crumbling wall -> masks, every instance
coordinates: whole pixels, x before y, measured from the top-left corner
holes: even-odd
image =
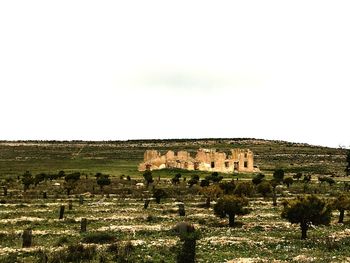
[[[232,149],[229,155],[223,152],[218,152],[214,149],[199,149],[197,152],[195,158],[191,157],[190,153],[186,151],[180,151],[176,154],[170,150],[164,155],[162,155],[156,150],[146,150],[144,154],[144,162],[140,163],[139,167],[139,171],[163,169],[164,168],[177,168],[189,170],[212,171],[228,173],[235,172],[254,172],[254,159],[253,152],[247,149]]]

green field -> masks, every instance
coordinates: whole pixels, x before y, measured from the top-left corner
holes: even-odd
[[[330,202],[346,190],[348,178],[344,176],[346,150],[283,142],[246,139],[133,141],[121,142],[0,142],[0,179],[7,192],[0,190],[0,262],[175,262],[183,242],[173,229],[178,222],[185,221],[193,225],[197,232],[196,262],[350,262],[350,214],[346,211],[343,225],[337,222],[339,212],[334,210],[330,225],[312,227],[308,232],[308,239],[300,241],[300,227],[281,218],[283,201],[292,199],[300,195],[313,194]],[[290,187],[282,185],[277,189],[277,206],[273,206],[271,194],[264,198],[254,189],[248,197],[250,213],[237,218],[235,227],[228,227],[228,220],[214,216],[215,197],[210,208],[204,206],[206,199],[202,193],[203,187],[196,185],[189,187],[187,181],[196,173],[202,180],[210,173],[175,170],[152,171],[155,182],[150,187],[135,185],[144,181],[141,173],[137,171],[137,164],[141,162],[145,149],[158,149],[163,153],[167,150],[187,150],[194,153],[199,147],[214,148],[226,151],[233,147],[248,148],[254,151],[256,164],[269,180],[275,168],[284,168],[287,178],[298,172],[313,175],[310,183],[295,180]],[[22,175],[27,169],[34,175],[40,173],[55,174],[62,170],[66,173],[79,172],[83,174],[69,197],[66,192],[64,178],[43,181],[23,192]],[[224,174],[224,182],[233,181],[236,186],[243,182],[251,182],[252,174]],[[95,176],[97,172],[111,175],[111,183],[101,190],[97,184]],[[30,248],[22,248],[22,234],[25,229],[32,229],[33,243]],[[164,190],[167,195],[158,205],[152,198],[153,187]],[[335,184],[320,183],[316,178],[321,175],[333,177]],[[182,175],[180,184],[174,185],[169,181],[179,171]],[[81,218],[87,218],[87,233],[80,233]],[[186,216],[179,216],[178,203],[184,203]],[[66,206],[63,219],[59,219],[59,210],[62,205]],[[151,198],[149,208],[144,209],[144,202]],[[83,204],[78,203],[81,195],[84,200]],[[67,209],[70,201],[73,205],[72,209]],[[132,180],[125,180],[128,175]]]

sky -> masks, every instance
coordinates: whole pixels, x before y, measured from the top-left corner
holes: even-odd
[[[161,1],[73,1],[0,1],[0,140],[112,140],[174,138],[227,138],[244,137],[281,140],[336,147],[350,147],[349,97],[350,81],[350,1],[269,1],[195,1],[191,0]]]

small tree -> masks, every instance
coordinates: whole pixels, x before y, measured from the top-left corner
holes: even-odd
[[[234,180],[229,181],[231,182],[220,182],[219,186],[224,192],[224,194],[228,195],[233,194],[236,186],[234,182]]]
[[[294,180],[295,179],[298,181],[301,179],[302,175],[303,174],[299,172],[293,175]]]
[[[200,182],[200,186],[202,187],[206,187],[210,185],[210,182],[206,179],[202,179]]]
[[[155,199],[157,204],[160,204],[161,198],[163,198],[167,197],[167,192],[166,194],[165,190],[161,189],[155,189],[153,192],[153,196]]]
[[[223,194],[223,192],[221,188],[217,185],[209,185],[211,186],[204,187],[201,189],[201,193],[206,197],[206,207],[209,208],[210,208],[210,206],[211,200],[215,200],[216,199]]]
[[[339,216],[338,223],[343,223],[345,211],[348,210],[350,210],[350,196],[345,194],[341,194],[340,196],[333,201],[332,206],[333,208],[338,210],[339,212]]]
[[[107,185],[110,185],[111,183],[111,178],[110,180],[109,175],[105,174],[98,173],[94,176],[96,177],[96,181],[97,183],[100,187],[101,192],[103,191],[103,187]]]
[[[287,187],[288,189],[289,187],[289,186],[293,184],[294,181],[292,177],[288,177],[283,180],[283,185],[284,183]]]
[[[190,180],[188,180],[189,187],[191,187],[196,184],[198,184],[199,180],[199,176],[197,175],[193,175]]]
[[[25,192],[29,189],[30,185],[32,185],[34,183],[34,179],[32,175],[29,171],[26,171],[22,176],[22,183],[24,186],[24,192]]]
[[[144,178],[146,182],[147,188],[149,185],[149,184],[153,183],[154,180],[153,179],[152,172],[148,170],[144,172],[143,175]]]
[[[218,202],[214,205],[214,211],[215,215],[219,217],[224,218],[227,216],[229,217],[229,226],[233,228],[235,221],[235,216],[238,215],[244,215],[249,213],[249,210],[244,207],[248,205],[248,199],[241,197],[233,195],[225,195],[219,199],[218,198]]]
[[[265,176],[264,174],[260,173],[256,175],[255,175],[252,180],[252,182],[255,186],[256,185],[260,184],[263,180]]]
[[[330,223],[331,215],[331,209],[325,202],[314,195],[310,196],[302,196],[290,201],[286,201],[283,203],[284,207],[281,216],[286,219],[293,224],[299,224],[302,232],[301,239],[307,239],[307,231],[311,224],[316,225],[327,225]]]
[[[284,170],[282,169],[278,169],[274,171],[273,176],[274,180],[275,180],[280,183],[282,183],[284,178]]]
[[[254,188],[251,182],[241,182],[237,184],[235,190],[234,189],[234,194],[240,196],[248,196],[246,197],[252,196],[254,192]]]
[[[220,182],[223,178],[223,176],[219,175],[218,172],[213,172],[212,174],[205,177],[206,180],[211,181],[215,183],[216,182]]]
[[[347,154],[346,159],[347,165],[345,169],[346,176],[349,176],[350,174],[350,150],[347,150]]]
[[[256,188],[258,193],[260,193],[264,198],[268,196],[268,195],[272,193],[272,188],[271,184],[267,181],[263,180],[265,181],[263,181],[259,184],[258,184]]]
[[[34,185],[36,186],[47,179],[48,177],[49,176],[44,173],[40,173],[40,174],[35,175],[34,180]]]
[[[65,179],[64,188],[66,189],[67,193],[67,195],[70,195],[71,191],[75,189],[77,185],[77,183],[80,178],[80,173],[78,172],[74,173],[73,173],[65,175]]]
[[[179,184],[181,176],[183,176],[179,173],[177,173],[171,180],[173,185]]]

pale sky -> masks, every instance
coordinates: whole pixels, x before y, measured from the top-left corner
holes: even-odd
[[[350,146],[349,96],[350,78],[350,1],[189,1],[85,1],[0,1],[0,140],[31,139],[54,140],[112,140],[166,138],[221,138],[250,137],[266,139],[276,139],[336,147],[340,145]]]

